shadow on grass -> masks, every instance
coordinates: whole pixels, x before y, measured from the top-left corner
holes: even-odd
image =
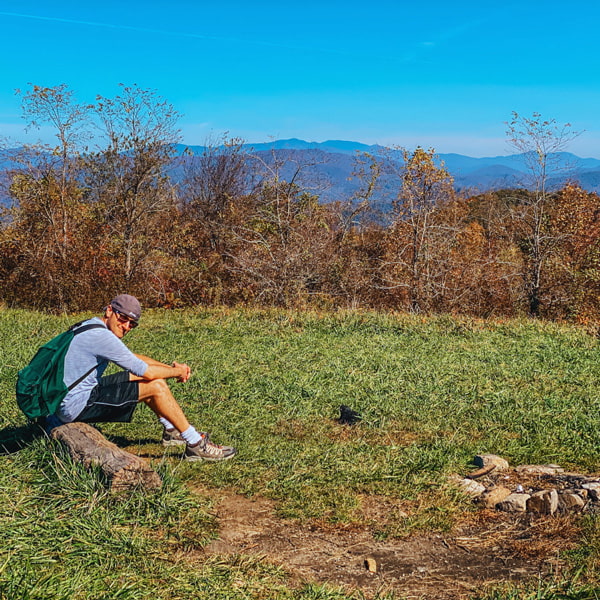
[[[121,435],[117,435],[104,432],[95,425],[101,433],[112,443],[124,450],[142,458],[153,459],[160,459],[164,458],[166,449],[162,446],[160,438],[150,438],[128,437]]]
[[[120,447],[126,447],[134,445],[140,445],[160,444],[160,439],[154,438],[131,438],[120,435],[114,435],[102,432],[105,437],[110,441]]]
[[[8,427],[0,431],[0,455],[9,455],[17,452],[29,445],[36,439],[47,435],[42,426],[33,422],[26,425],[18,427]]]
[[[21,450],[37,439],[48,435],[41,424],[35,422],[31,422],[27,424],[19,427],[10,426],[0,431],[0,456],[4,456],[12,454]],[[153,438],[130,438],[119,435],[115,435],[105,434],[98,425],[92,424],[95,427],[108,439],[113,443],[122,448],[134,445],[148,445],[161,443],[159,439]]]

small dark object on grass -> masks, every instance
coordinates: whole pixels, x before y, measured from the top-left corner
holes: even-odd
[[[357,423],[362,418],[360,414],[349,407],[345,405],[340,405],[340,418],[338,419],[338,423],[343,424],[352,425]]]

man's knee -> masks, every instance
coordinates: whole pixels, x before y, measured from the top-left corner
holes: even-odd
[[[140,400],[146,402],[158,397],[163,397],[166,395],[170,395],[170,389],[165,379],[157,379],[151,381],[140,383],[139,390],[140,388]]]

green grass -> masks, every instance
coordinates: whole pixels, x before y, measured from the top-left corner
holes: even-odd
[[[192,380],[171,387],[193,423],[219,442],[236,445],[240,454],[232,461],[211,466],[181,463],[169,453],[157,466],[166,482],[161,493],[118,501],[106,494],[98,478],[74,465],[43,438],[20,444],[22,450],[0,458],[0,598],[98,598],[105,589],[115,598],[179,598],[196,598],[198,588],[217,598],[346,598],[335,590],[315,587],[291,588],[284,572],[257,559],[239,558],[236,563],[211,559],[192,566],[175,558],[204,545],[216,532],[209,502],[187,491],[186,483],[275,499],[281,516],[337,523],[358,523],[371,527],[377,536],[403,536],[419,529],[450,530],[457,516],[472,507],[444,481],[447,474],[467,471],[475,453],[489,452],[502,455],[513,464],[551,462],[582,471],[597,471],[600,464],[600,394],[597,340],[574,327],[527,321],[498,322],[352,313],[327,314],[239,310],[176,311],[150,311],[126,341],[133,350],[167,362],[179,360],[192,366]],[[5,447],[17,447],[25,422],[14,403],[14,377],[39,345],[85,315],[57,317],[5,309],[0,312],[0,389],[4,401],[0,406],[0,423]],[[151,412],[140,406],[131,425],[104,425],[102,432],[143,446],[146,440],[158,440],[161,431]],[[369,524],[360,508],[365,496],[377,496],[408,509],[409,517]],[[597,535],[591,532],[580,553],[570,557],[576,565],[594,565]],[[348,404],[363,415],[362,423],[352,427],[337,424],[340,404]]]

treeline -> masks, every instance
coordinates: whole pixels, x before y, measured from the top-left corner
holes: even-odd
[[[0,229],[0,301],[6,305],[57,311],[97,310],[115,293],[126,291],[141,298],[145,306],[240,305],[329,308],[356,307],[489,316],[533,315],[552,319],[595,320],[600,316],[600,205],[598,196],[572,184],[554,192],[547,189],[548,160],[571,138],[568,130],[534,115],[528,119],[515,114],[508,131],[511,143],[531,157],[530,180],[521,188],[463,197],[455,192],[452,179],[432,150],[403,151],[404,161],[396,173],[398,185],[388,211],[377,213],[371,202],[381,174],[394,167],[391,162],[369,156],[357,157],[357,174],[363,185],[357,196],[326,204],[296,183],[296,177],[283,178],[276,157],[267,165],[246,154],[240,139],[208,146],[202,155],[175,156],[174,148],[179,139],[176,110],[151,91],[125,86],[115,98],[98,97],[93,105],[79,106],[65,85],[52,88],[33,87],[22,94],[24,116],[32,126],[51,125],[56,130],[57,146],[29,146],[6,152],[3,180],[7,203]]]

